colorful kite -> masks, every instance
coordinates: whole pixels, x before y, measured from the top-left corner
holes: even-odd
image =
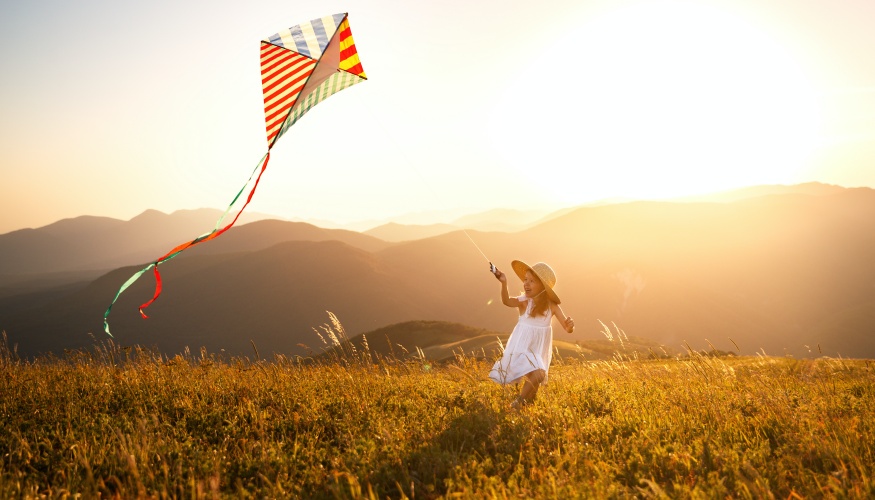
[[[104,314],[104,330],[112,337],[107,319],[119,295],[150,269],[154,269],[156,286],[153,298],[139,307],[140,314],[146,319],[145,309],[161,295],[162,284],[158,266],[196,244],[213,239],[230,229],[251,200],[270,157],[270,151],[280,137],[306,113],[317,104],[339,91],[366,80],[351,33],[346,13],[324,17],[291,27],[269,37],[261,42],[261,69],[268,150],[256,166],[246,183],[236,195],[212,231],[176,247],[132,276],[121,287]],[[258,176],[245,202],[229,225],[221,227],[224,219],[257,172]]]

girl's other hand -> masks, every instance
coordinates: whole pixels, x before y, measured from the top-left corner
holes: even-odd
[[[567,317],[565,321],[565,328],[568,333],[572,333],[574,329],[574,322],[572,318],[571,317]]]

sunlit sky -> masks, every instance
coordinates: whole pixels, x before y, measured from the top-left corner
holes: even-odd
[[[697,1],[571,0],[451,0],[420,2],[381,0],[124,2],[35,0],[3,3],[0,28],[0,233],[62,219],[87,214],[128,219],[147,209],[226,208],[266,150],[258,53],[260,40],[284,28],[328,14],[347,12],[368,81],[336,94],[312,110],[280,140],[249,210],[295,219],[346,222],[389,218],[412,212],[470,212],[499,207],[524,209],[575,205],[608,198],[660,198],[717,191],[746,185],[818,181],[846,186],[875,186],[875,2],[868,0],[701,0]]]

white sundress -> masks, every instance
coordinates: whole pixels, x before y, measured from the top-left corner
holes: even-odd
[[[548,308],[545,315],[531,316],[534,305],[534,300],[522,295],[516,298],[521,302],[528,302],[525,313],[520,316],[518,322],[510,336],[501,359],[495,363],[488,376],[493,380],[504,385],[514,384],[527,374],[539,369],[544,370],[545,374],[548,372],[552,357],[552,310]],[[544,384],[548,380],[545,375]]]

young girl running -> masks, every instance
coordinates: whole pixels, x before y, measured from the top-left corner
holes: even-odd
[[[509,297],[506,275],[496,268],[492,268],[495,276],[501,283],[501,301],[507,306],[517,308],[520,316],[518,322],[510,336],[501,359],[495,363],[489,374],[490,378],[503,385],[515,384],[522,379],[523,384],[520,392],[511,405],[515,410],[534,401],[540,385],[547,382],[547,374],[552,357],[552,330],[551,321],[554,316],[568,333],[573,333],[574,323],[571,317],[566,317],[559,305],[560,299],[553,290],[556,283],[556,275],[550,266],[542,262],[530,266],[515,259],[511,264],[513,269],[523,282],[524,294],[517,297]]]

